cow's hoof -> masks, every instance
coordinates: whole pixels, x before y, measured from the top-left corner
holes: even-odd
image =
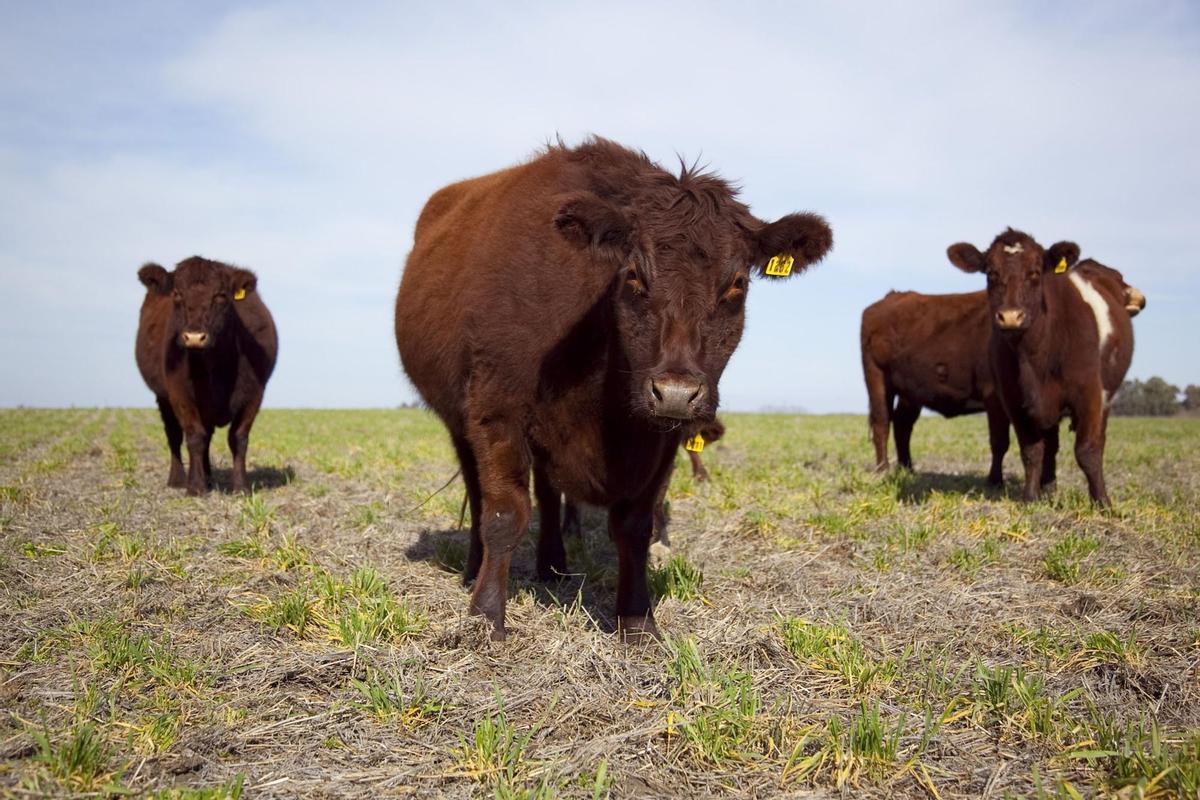
[[[167,484],[168,488],[184,488],[186,485],[186,481],[184,477],[180,476],[172,476],[168,478]]]
[[[661,640],[661,635],[651,615],[644,616],[620,616],[618,622],[618,630],[621,635],[623,642],[629,645],[644,645],[656,643]]]

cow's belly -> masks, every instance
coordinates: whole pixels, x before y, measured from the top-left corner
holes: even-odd
[[[605,425],[602,415],[572,415],[564,408],[540,408],[530,429],[530,439],[552,483],[572,500],[605,507],[620,500],[637,498],[657,489],[652,484],[659,473],[664,454],[672,458],[678,439],[634,430],[618,430]]]

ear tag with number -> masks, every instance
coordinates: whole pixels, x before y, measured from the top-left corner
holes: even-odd
[[[234,292],[233,297],[235,301],[239,300],[243,300],[246,296],[246,292],[245,288],[239,288]]]
[[[784,277],[789,276],[795,259],[790,255],[776,255],[771,258],[766,267],[765,274],[772,276],[779,276]]]
[[[694,452],[698,453],[703,451],[705,441],[701,434],[698,433],[686,440],[685,449],[690,452]]]
[[[1068,268],[1068,264],[1066,259],[1064,255],[1056,266],[1054,270],[1055,274],[1060,274],[1066,272]]]

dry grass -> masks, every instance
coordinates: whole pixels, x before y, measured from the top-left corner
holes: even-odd
[[[534,581],[532,551],[524,545],[514,569],[508,643],[490,643],[454,573],[465,551],[459,483],[421,505],[455,470],[441,426],[424,412],[266,412],[255,430],[250,453],[255,495],[190,499],[165,488],[166,451],[156,416],[148,411],[0,411],[0,795],[137,794],[166,797],[419,796],[565,797],[870,795],[939,797],[1200,795],[1200,420],[1114,420],[1107,463],[1115,511],[1094,512],[1066,448],[1055,498],[1029,507],[1015,502],[1017,459],[1010,455],[1007,491],[985,488],[986,434],[982,419],[921,421],[915,441],[919,472],[874,476],[862,418],[730,415],[726,439],[704,451],[714,481],[702,487],[678,469],[671,496],[673,559],[655,577],[662,646],[626,650],[611,632],[615,562],[600,513],[587,515],[583,538],[567,546],[574,575],[553,586]],[[219,479],[227,486],[227,452],[214,448]]]

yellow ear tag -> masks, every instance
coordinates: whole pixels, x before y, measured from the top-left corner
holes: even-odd
[[[795,259],[790,255],[776,255],[771,258],[768,263],[765,272],[767,275],[784,277],[789,276]]]
[[[1056,266],[1054,271],[1056,274],[1060,274],[1066,272],[1068,268],[1068,264],[1066,259],[1064,255]]]
[[[234,292],[233,297],[234,300],[243,300],[246,296],[246,290],[243,288],[239,288]]]
[[[685,445],[685,449],[690,452],[694,452],[698,453],[703,451],[705,441],[701,434],[697,433],[692,437],[686,440]]]

